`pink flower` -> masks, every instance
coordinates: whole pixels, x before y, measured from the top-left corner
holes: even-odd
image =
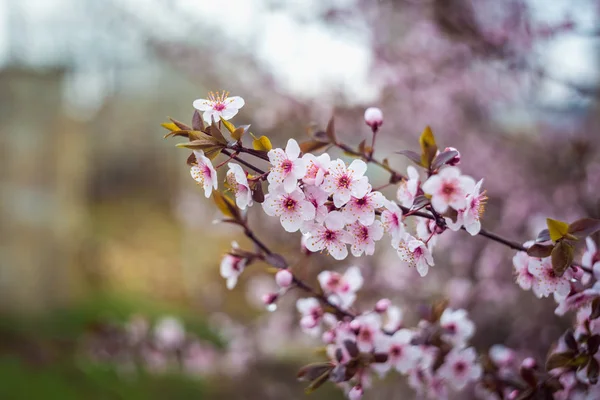
[[[318,157],[310,153],[308,153],[303,155],[302,159],[304,160],[307,167],[306,173],[302,179],[304,183],[309,185],[320,186],[323,182],[329,168],[330,162],[330,157],[328,153],[324,153],[319,156]]]
[[[515,353],[512,349],[500,344],[496,344],[491,346],[489,350],[489,356],[491,360],[496,366],[500,368],[509,367],[515,360]]]
[[[299,188],[287,194],[281,186],[276,186],[270,193],[265,196],[265,200],[262,205],[266,214],[270,216],[278,216],[282,225],[287,232],[294,232],[298,231],[304,222],[315,218],[315,208],[312,203],[305,200],[305,195]]]
[[[381,214],[381,221],[386,232],[391,235],[392,239],[392,245],[396,247],[405,234],[405,227],[402,218],[403,214],[402,211],[397,204],[391,201],[386,200],[384,205],[385,207]]]
[[[370,107],[365,110],[364,117],[365,123],[369,126],[375,131],[382,125],[383,121],[383,115],[382,111],[378,108],[374,107]]]
[[[218,122],[221,117],[226,120],[232,119],[245,104],[244,99],[238,96],[228,97],[229,93],[224,91],[221,93],[217,93],[209,92],[208,99],[198,99],[193,102],[193,107],[200,111],[203,111],[203,120],[210,124],[213,120]]]
[[[440,325],[444,331],[441,338],[457,346],[464,346],[469,339],[473,336],[475,329],[475,325],[468,317],[466,310],[462,309],[454,311],[450,308],[445,309],[440,318]]]
[[[315,208],[315,219],[317,223],[322,223],[325,219],[328,214],[328,209],[325,204],[328,199],[328,194],[320,188],[315,186],[305,186],[304,189],[305,197],[306,201],[309,201]]]
[[[233,289],[236,286],[238,278],[241,274],[245,268],[247,261],[246,259],[234,255],[226,254],[223,258],[220,265],[220,273],[223,278],[226,279],[226,285],[229,290]],[[237,247],[235,243],[233,247]]]
[[[592,287],[576,293],[568,295],[568,296],[559,300],[557,308],[555,310],[555,314],[562,316],[567,312],[579,309],[591,303],[595,299],[600,297],[600,282],[596,282]]]
[[[277,284],[280,288],[285,288],[283,289],[290,287],[293,282],[293,278],[294,278],[292,274],[289,270],[285,269],[282,269],[277,272],[275,276],[275,280]]]
[[[391,336],[385,335],[381,337],[376,345],[375,352],[378,353],[387,353],[388,357],[386,364],[394,368],[399,372],[405,374],[416,367],[420,356],[420,352],[418,347],[411,344],[411,341],[414,335],[409,329],[400,329]]]
[[[478,234],[481,228],[480,218],[483,214],[485,205],[487,198],[484,193],[480,193],[480,190],[483,180],[480,180],[476,185],[472,193],[468,194],[466,198],[466,207],[458,211],[456,223],[449,218],[445,218],[447,224],[450,229],[457,232],[463,225],[468,233],[473,236]]]
[[[536,279],[533,284],[533,292],[538,298],[547,297],[555,292],[559,295],[564,297],[568,295],[571,287],[569,282],[571,275],[569,270],[565,271],[562,277],[557,276],[554,272],[550,257],[539,260],[533,259],[529,264],[528,268],[530,273],[536,277]]]
[[[527,290],[531,289],[536,279],[536,277],[530,272],[529,265],[530,262],[535,262],[536,260],[528,255],[526,252],[521,251],[516,253],[513,257],[513,264],[516,275],[516,282],[522,289]]]
[[[182,345],[185,339],[185,330],[181,322],[177,318],[171,317],[162,317],[156,324],[154,330],[154,336],[158,347],[165,349],[173,349]]]
[[[373,191],[360,198],[352,197],[342,210],[343,214],[348,222],[353,222],[357,220],[365,225],[371,225],[375,219],[375,210],[384,206],[385,198],[380,192]]]
[[[369,352],[373,350],[378,335],[382,335],[381,328],[381,317],[375,313],[370,313],[361,315],[353,320],[350,326],[356,330],[356,341],[358,348],[361,352]]]
[[[368,182],[368,178],[364,176],[367,169],[366,163],[361,160],[354,160],[348,168],[342,160],[336,159],[331,162],[329,172],[324,181],[322,187],[328,194],[333,194],[334,205],[339,208],[346,204],[351,199],[351,195],[357,198],[363,198],[371,188]]]
[[[397,196],[398,200],[402,206],[410,208],[413,206],[415,197],[417,196],[419,185],[419,175],[417,171],[412,165],[407,168],[408,180],[403,180],[400,184],[397,191]]]
[[[427,274],[429,267],[434,265],[432,254],[425,243],[415,238],[408,234],[406,234],[405,238],[398,243],[397,252],[400,259],[410,267],[416,267],[419,275],[423,277]]]
[[[477,354],[473,348],[467,348],[460,350],[455,348],[446,356],[443,364],[439,370],[439,375],[444,378],[451,385],[457,390],[461,390],[470,382],[478,380],[482,374],[482,367],[476,363]]]
[[[273,149],[268,152],[268,156],[272,166],[267,178],[268,182],[274,185],[279,185],[283,184],[285,191],[289,193],[295,190],[297,186],[297,180],[302,178],[306,173],[307,169],[305,160],[298,158],[300,153],[300,148],[297,142],[293,139],[289,139],[285,151],[279,148]]]
[[[218,187],[217,174],[210,160],[204,156],[204,151],[194,151],[196,161],[196,165],[192,165],[190,172],[193,179],[204,188],[206,199],[211,196],[214,187],[215,191]]]
[[[380,240],[383,236],[384,231],[381,221],[375,220],[371,225],[367,226],[358,221],[348,226],[348,230],[352,237],[351,251],[354,257],[358,257],[365,253],[365,255],[373,255],[375,248],[375,241]]]
[[[596,279],[600,279],[600,252],[598,252],[597,248],[595,243],[591,237],[586,237],[586,249],[582,257],[582,265],[593,269],[594,275]]]
[[[328,296],[328,300],[335,304],[336,304],[343,308],[347,308],[352,305],[356,297],[356,292],[363,286],[363,279],[359,267],[349,267],[344,275],[330,271],[322,271],[318,276],[319,283],[324,293]]]
[[[331,256],[337,260],[342,260],[346,258],[349,253],[345,244],[352,243],[352,237],[348,232],[344,230],[345,223],[342,214],[337,211],[332,211],[326,217],[323,225],[317,224],[313,224],[311,228],[307,230],[308,237],[306,241],[306,245],[307,249],[313,252],[320,251],[326,249]]]
[[[465,208],[466,204],[466,194],[472,192],[475,186],[475,181],[470,177],[460,175],[460,170],[456,167],[448,167],[443,169],[436,175],[431,176],[422,186],[424,192],[432,196],[431,203],[435,210],[441,213],[445,213],[449,206],[457,210]]]
[[[302,316],[300,322],[300,326],[305,333],[315,336],[319,333],[319,325],[324,315],[324,312],[319,302],[316,298],[303,298],[297,300],[296,307]]]
[[[360,400],[364,393],[364,391],[361,384],[352,387],[348,393],[348,400]]]
[[[228,163],[229,169],[226,176],[227,182],[235,196],[237,205],[241,210],[245,209],[253,204],[252,193],[249,186],[246,174],[239,164]]]

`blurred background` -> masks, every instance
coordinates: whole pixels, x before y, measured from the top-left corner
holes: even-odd
[[[273,278],[257,265],[245,272],[236,288],[230,293],[219,275],[219,261],[234,239],[247,246],[236,228],[212,224],[218,213],[189,175],[185,152],[166,141],[160,123],[171,117],[190,123],[193,100],[222,89],[243,97],[247,104],[232,122],[251,125],[254,133],[268,135],[276,147],[283,147],[289,136],[302,140],[311,126],[323,127],[335,111],[338,136],[355,146],[370,133],[361,118],[367,106],[380,106],[385,118],[374,155],[402,171],[409,163],[393,151],[418,148],[417,138],[426,124],[432,125],[440,147],[455,146],[462,154],[461,170],[484,181],[489,199],[483,226],[520,242],[534,238],[548,216],[564,220],[600,216],[600,1],[590,0],[290,0],[0,0],[0,377],[0,398],[99,398],[202,398],[261,399],[304,398],[303,387],[294,377],[299,366],[321,358],[310,350],[316,344],[298,330],[293,296],[283,301],[276,313],[266,313],[259,297],[274,288]],[[416,305],[443,297],[470,312],[478,328],[473,344],[482,351],[499,342],[541,359],[572,318],[555,318],[551,298],[541,301],[514,285],[510,250],[460,231],[442,236],[436,251],[436,265],[424,280],[413,270],[400,268],[394,251],[381,246],[376,256],[339,262],[316,255],[305,261],[309,280],[320,270],[360,265],[368,283],[361,293],[366,308],[383,295],[403,306],[408,327],[417,318]],[[283,235],[277,220],[261,217],[261,211],[251,210],[250,218],[268,243],[293,260],[298,257],[300,235]],[[388,379],[370,398],[411,398],[401,379]],[[327,385],[312,396],[329,399],[342,398],[342,393]],[[386,172],[373,167],[369,177],[375,182],[387,182]]]

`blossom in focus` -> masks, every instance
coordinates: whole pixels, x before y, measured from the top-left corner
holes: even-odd
[[[345,223],[342,214],[337,211],[332,211],[326,217],[323,224],[313,224],[307,231],[308,238],[305,243],[308,250],[315,252],[326,249],[331,256],[338,261],[346,258],[348,254],[347,244],[352,243],[352,238],[351,234],[344,230]]]
[[[230,254],[226,254],[223,258],[220,265],[220,273],[223,278],[226,279],[226,285],[229,290],[233,289],[236,286],[238,278],[246,267],[247,261],[246,259]],[[238,244],[234,243],[234,248],[236,248]]]
[[[466,198],[466,207],[457,211],[457,220],[455,221],[449,218],[445,218],[448,227],[454,231],[458,231],[463,225],[467,232],[473,236],[478,234],[481,228],[480,218],[483,214],[485,205],[487,198],[484,193],[480,193],[480,191],[483,180],[480,180],[475,186],[473,192],[468,194]]]
[[[309,185],[320,186],[323,182],[329,168],[330,162],[330,157],[328,153],[324,153],[318,156],[316,156],[310,153],[305,153],[302,158],[305,162],[307,168],[306,173],[302,179],[304,183]]]
[[[380,108],[374,107],[370,107],[365,110],[364,117],[365,123],[369,126],[375,131],[383,124],[383,114]]]
[[[353,197],[348,201],[343,209],[343,214],[348,222],[353,222],[357,220],[365,225],[371,225],[375,219],[375,210],[384,206],[385,198],[379,191],[373,191],[360,198]]]
[[[386,199],[384,204],[385,208],[381,214],[381,221],[383,225],[384,229],[392,238],[392,245],[396,247],[405,234],[405,227],[402,218],[403,213],[399,206],[395,203]]]
[[[322,187],[327,193],[333,195],[334,205],[339,208],[346,204],[353,197],[360,198],[364,197],[371,188],[368,182],[368,178],[364,176],[367,169],[366,163],[361,160],[354,160],[347,168],[343,160],[338,159],[331,161],[329,172],[324,181]]]
[[[419,185],[419,175],[416,169],[412,166],[408,166],[407,171],[408,176],[408,180],[403,180],[399,185],[397,192],[397,198],[401,205],[405,207],[410,208],[413,206],[415,197],[417,196]]]
[[[283,227],[288,232],[295,232],[299,230],[305,221],[308,221],[315,218],[315,208],[311,202],[306,201],[304,193],[299,188],[287,194],[281,186],[276,186],[265,196],[265,200],[262,204],[264,212],[270,216],[278,216]]]
[[[410,267],[416,267],[419,275],[423,277],[427,274],[429,267],[434,265],[434,263],[432,255],[426,244],[422,241],[413,237],[407,233],[406,236],[398,243],[397,252],[400,259]]]
[[[304,192],[306,201],[310,202],[315,208],[315,221],[318,223],[322,223],[325,219],[328,214],[328,209],[325,204],[328,199],[328,194],[320,188],[315,186],[304,186]]]
[[[444,378],[452,386],[457,390],[461,390],[470,382],[478,380],[482,374],[482,369],[480,365],[476,363],[477,356],[475,350],[471,347],[460,350],[456,348],[450,351],[446,357],[443,364],[439,370],[439,375]]]
[[[252,194],[245,171],[241,167],[240,165],[232,163],[228,163],[229,170],[228,171],[226,177],[227,182],[230,188],[233,192],[235,196],[237,206],[241,209],[245,209],[253,204]]]
[[[466,207],[466,194],[473,192],[475,185],[475,181],[471,177],[462,175],[457,167],[448,167],[443,169],[437,174],[432,176],[422,185],[423,191],[427,194],[431,195],[431,203],[435,210],[440,213],[445,213],[449,207],[459,210]]]
[[[206,199],[210,197],[213,189],[217,190],[218,186],[217,174],[209,158],[205,157],[203,151],[193,151],[196,161],[196,163],[191,168],[190,172],[193,179],[203,187]]]
[[[238,96],[228,97],[229,93],[224,91],[220,93],[209,92],[208,99],[198,99],[193,102],[193,107],[199,111],[203,111],[203,120],[210,124],[213,120],[218,122],[221,117],[226,120],[232,119],[245,104],[244,99]]]
[[[284,189],[288,194],[297,188],[297,180],[303,178],[307,171],[306,160],[299,158],[300,152],[300,148],[297,142],[293,139],[289,139],[286,146],[285,151],[280,148],[271,149],[268,153],[269,160],[272,166],[267,179],[270,184],[275,185],[283,185]]]
[[[550,295],[555,293],[562,297],[568,296],[570,289],[571,270],[567,269],[564,273],[562,277],[557,276],[554,271],[550,257],[545,258],[540,260],[536,259],[532,259],[528,266],[529,272],[537,278],[533,283],[533,292],[538,298],[547,297]]]
[[[347,269],[343,275],[337,272],[331,271],[322,271],[318,276],[319,283],[323,291],[328,298],[329,301],[343,308],[348,308],[353,304],[356,298],[356,292],[363,286],[363,278],[359,268],[355,266]]]
[[[375,250],[375,241],[380,240],[383,236],[384,231],[382,223],[378,220],[375,220],[371,225],[367,226],[358,221],[348,226],[348,231],[352,236],[351,253],[352,251],[353,256],[358,257],[364,253],[367,255],[373,255]]]
[[[154,328],[154,337],[159,348],[168,349],[173,349],[182,345],[185,339],[185,330],[181,322],[177,318],[171,317],[162,317],[156,324]]]
[[[536,259],[532,258],[525,251],[521,251],[516,253],[513,257],[513,264],[516,276],[516,282],[522,289],[527,290],[531,289],[536,279],[536,277],[530,272],[529,267],[530,262],[536,262]]]
[[[440,318],[440,325],[444,331],[441,338],[457,346],[464,346],[469,339],[473,336],[475,329],[475,325],[468,317],[466,310],[460,309],[455,311],[450,308],[445,309]]]

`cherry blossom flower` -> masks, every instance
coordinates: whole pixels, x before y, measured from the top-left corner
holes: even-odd
[[[418,347],[411,344],[414,333],[407,329],[400,329],[391,336],[387,335],[382,335],[377,342],[375,349],[376,352],[387,353],[388,358],[385,364],[394,368],[399,372],[405,374],[416,367],[418,361],[420,356],[420,352]],[[375,363],[374,368],[384,369],[387,366],[379,366]]]
[[[185,341],[185,330],[181,322],[176,317],[162,317],[156,324],[154,328],[154,337],[159,348],[166,349],[173,349],[179,347]]]
[[[347,269],[343,276],[339,272],[327,271],[322,271],[318,276],[319,283],[324,293],[328,296],[328,300],[333,303],[338,305],[343,308],[348,308],[353,304],[356,298],[356,292],[363,286],[363,278],[359,268],[354,266]]]
[[[380,108],[374,107],[370,107],[365,110],[364,117],[365,123],[369,126],[375,131],[383,124],[383,114]]]
[[[462,309],[454,311],[450,308],[445,309],[440,318],[440,325],[444,331],[441,338],[457,346],[464,346],[469,339],[473,336],[475,329],[475,325],[468,317],[466,310]]]
[[[296,307],[302,316],[300,322],[300,326],[304,332],[310,335],[315,336],[319,333],[320,329],[319,325],[324,316],[324,312],[319,302],[316,298],[303,298],[297,300]]]
[[[477,356],[475,350],[471,348],[459,349],[452,349],[445,358],[443,365],[439,368],[439,375],[444,378],[452,386],[458,390],[462,390],[469,382],[478,380],[482,374],[482,369],[480,365],[475,363]]]
[[[220,273],[223,278],[226,279],[226,285],[229,290],[233,289],[236,286],[238,278],[246,267],[247,261],[246,259],[230,254],[226,254],[223,258],[220,265]],[[236,248],[238,244],[234,243],[233,247]]]
[[[373,255],[375,250],[375,241],[380,240],[383,236],[384,231],[382,223],[376,219],[371,225],[367,226],[358,221],[348,226],[348,230],[352,237],[351,251],[354,257],[362,256],[363,252],[367,255]]]
[[[294,277],[290,271],[286,269],[281,269],[276,273],[275,278],[277,285],[282,288],[288,288],[293,282]]]
[[[370,313],[361,315],[353,320],[350,326],[356,330],[356,341],[358,348],[361,352],[370,352],[374,347],[378,335],[382,334],[381,329],[381,317],[375,313]]]
[[[592,303],[593,300],[600,297],[600,282],[596,282],[592,287],[576,293],[571,294],[566,297],[558,299],[558,305],[555,310],[555,314],[561,316],[565,314],[566,312],[579,309],[587,305]]]
[[[401,205],[408,208],[412,207],[414,203],[414,200],[417,195],[419,187],[419,175],[417,170],[413,166],[409,166],[407,169],[408,180],[403,180],[399,185],[397,192],[397,198]]]
[[[315,218],[315,208],[312,203],[306,201],[304,194],[299,188],[287,194],[281,186],[276,186],[272,191],[265,196],[265,200],[262,204],[264,212],[270,216],[278,216],[283,227],[288,232],[294,232],[298,231],[305,221],[308,221]]]
[[[303,182],[309,185],[320,186],[323,182],[329,168],[330,164],[330,157],[328,153],[324,153],[319,156],[318,157],[310,153],[305,153],[302,158],[304,160],[307,167],[306,174],[302,178]]]
[[[392,246],[396,247],[405,234],[405,228],[404,224],[402,220],[403,213],[399,206],[395,203],[389,200],[385,200],[384,209],[381,214],[381,221],[386,232],[391,235],[392,239]]]
[[[190,172],[193,179],[204,188],[205,196],[207,199],[211,196],[213,188],[216,190],[218,186],[217,174],[209,158],[205,157],[203,151],[193,151],[196,160],[196,164],[192,166]]]
[[[408,234],[398,243],[397,252],[400,259],[410,267],[416,267],[419,275],[423,277],[427,274],[429,267],[434,265],[434,263],[432,255],[426,244],[422,241],[415,238]]]
[[[293,139],[289,139],[285,150],[278,148],[273,149],[268,152],[268,157],[272,166],[267,178],[268,182],[274,185],[279,185],[283,184],[285,191],[289,193],[295,190],[297,186],[297,180],[303,178],[307,171],[306,160],[299,158],[300,152],[300,148],[297,142]]]
[[[521,251],[516,253],[513,257],[513,264],[516,275],[516,282],[522,289],[526,290],[530,290],[537,278],[530,272],[529,266],[530,262],[536,262],[536,260],[528,255],[526,252]]]
[[[328,208],[325,204],[328,199],[328,194],[320,188],[315,186],[305,186],[304,189],[305,197],[306,201],[309,201],[315,208],[315,221],[318,223],[322,223],[325,219],[328,214]]]
[[[329,194],[333,194],[334,205],[339,208],[346,204],[353,197],[360,198],[364,197],[371,188],[368,182],[368,178],[364,176],[367,169],[366,163],[361,160],[355,160],[347,167],[341,159],[331,161],[329,172],[324,181],[321,187]]]
[[[556,293],[561,296],[566,296],[569,294],[571,286],[570,285],[571,272],[567,269],[561,278],[554,273],[550,257],[539,260],[533,258],[528,265],[529,272],[537,278],[533,283],[533,291],[537,298],[547,297],[551,294]]]
[[[478,234],[481,228],[480,218],[483,214],[485,205],[487,198],[484,193],[480,193],[480,191],[483,180],[480,180],[475,186],[474,191],[466,196],[466,207],[457,211],[457,220],[455,221],[449,218],[445,218],[448,227],[454,231],[458,231],[463,225],[468,233],[473,236]]]
[[[332,211],[326,217],[323,225],[319,224],[314,224],[307,231],[308,237],[306,241],[306,246],[309,251],[316,252],[326,249],[331,256],[337,260],[342,260],[346,258],[348,254],[347,244],[352,243],[352,238],[351,234],[344,230],[345,223],[341,212],[336,211]]]
[[[600,252],[598,251],[595,243],[591,237],[586,237],[586,249],[582,257],[582,264],[587,267],[593,269],[594,275],[596,279],[600,279]]]
[[[245,104],[244,99],[238,96],[228,97],[229,93],[224,91],[220,93],[209,92],[208,99],[198,99],[193,102],[193,107],[198,110],[203,112],[203,120],[210,124],[213,120],[218,122],[221,117],[226,120],[232,119]]]
[[[364,225],[371,225],[375,219],[375,210],[384,206],[386,198],[379,192],[373,191],[360,198],[352,197],[348,202],[343,209],[343,213],[348,223],[349,222],[353,222],[357,220]]]
[[[235,195],[236,204],[241,210],[245,209],[253,204],[252,193],[248,183],[248,180],[246,174],[240,165],[232,163],[228,163],[229,169],[226,176],[227,183]]]
[[[472,192],[475,186],[475,182],[472,177],[461,175],[458,167],[448,167],[443,169],[436,175],[431,176],[422,186],[424,192],[432,196],[431,203],[435,210],[440,213],[445,213],[449,206],[457,210],[465,208],[466,204],[466,194]]]

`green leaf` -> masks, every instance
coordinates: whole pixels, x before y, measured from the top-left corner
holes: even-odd
[[[561,239],[565,237],[569,232],[569,225],[565,222],[560,221],[548,218],[546,220],[550,236],[550,238],[554,243]]]
[[[538,244],[534,244],[527,249],[527,253],[528,255],[533,257],[544,258],[550,256],[554,247],[554,245],[553,244],[547,245]]]
[[[269,151],[273,148],[271,142],[268,137],[264,136],[260,136],[262,137],[256,138],[253,141],[253,148],[256,150],[265,151]]]
[[[233,133],[236,129],[236,127],[230,122],[226,120],[221,116],[220,115],[220,119],[222,123],[227,129],[230,133]]]
[[[427,168],[431,166],[432,161],[435,157],[438,149],[433,133],[430,126],[426,126],[419,139],[419,141],[421,148],[421,164]]]
[[[596,232],[600,230],[600,220],[596,219],[588,218],[584,218],[576,221],[570,224],[568,228],[568,233],[575,235],[578,237],[585,237],[591,235]]]
[[[574,255],[574,246],[566,241],[559,241],[552,251],[551,256],[552,265],[554,273],[559,277],[563,275],[566,269],[570,267],[573,261]]]

